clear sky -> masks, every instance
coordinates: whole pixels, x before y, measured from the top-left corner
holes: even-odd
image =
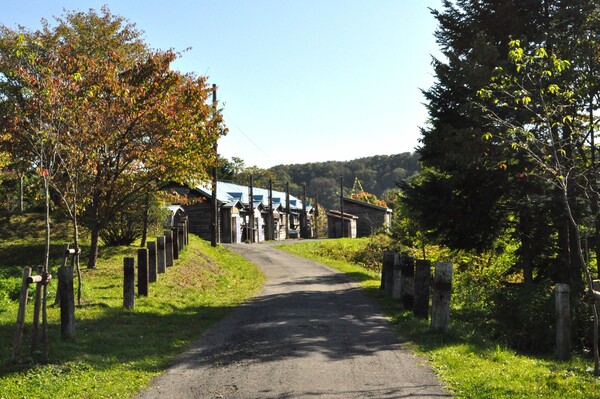
[[[436,24],[427,7],[441,8],[441,0],[135,0],[0,0],[0,23],[14,28],[19,24],[32,29],[38,28],[40,19],[45,18],[51,22],[65,10],[86,10],[107,5],[113,13],[125,17],[143,31],[146,42],[153,48],[182,50],[191,47],[173,67],[180,70],[208,76],[210,84],[216,83],[229,134],[219,141],[219,152],[227,158],[240,157],[249,166],[255,165],[264,168],[280,164],[349,160],[369,156],[413,151],[418,144],[419,128],[426,123],[427,115],[420,89],[426,89],[434,82],[430,55],[439,53],[433,36]]]

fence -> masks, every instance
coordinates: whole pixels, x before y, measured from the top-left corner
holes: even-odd
[[[430,328],[434,331],[447,332],[450,318],[450,301],[452,285],[452,263],[439,262],[435,263],[435,272],[432,285],[431,272],[431,262],[424,260],[415,261],[413,257],[404,254],[400,254],[390,251],[385,251],[383,255],[383,262],[381,284],[381,288],[395,299],[399,301],[405,309],[412,310],[414,315],[419,318],[428,319],[430,302],[432,307]]]
[[[157,237],[156,241],[148,242],[146,248],[140,248],[137,252],[137,278],[138,296],[149,296],[150,284],[158,281],[158,275],[166,272],[167,268],[174,265],[174,261],[185,248],[189,241],[189,221],[184,217],[178,225],[164,232],[164,236]],[[38,275],[32,275],[32,267],[24,267],[22,286],[17,317],[16,330],[13,346],[12,361],[18,363],[21,359],[21,351],[25,327],[26,310],[29,296],[29,288],[31,284],[36,284],[36,292],[34,298],[34,314],[31,351],[35,352],[39,333],[41,309],[46,309],[41,299],[45,297],[42,293],[46,288],[52,276],[47,273],[42,273],[41,265],[38,269]],[[56,302],[60,304],[61,338],[67,340],[73,340],[75,336],[75,312],[73,278],[73,257],[76,251],[65,244],[62,265],[58,270],[58,285]],[[135,258],[125,257],[124,265],[123,308],[133,309],[135,305]],[[48,346],[47,339],[47,326],[44,316],[42,326],[42,334],[44,357],[47,357]]]
[[[173,266],[181,253],[186,247],[189,241],[189,227],[187,218],[183,218],[181,223],[169,230],[165,230],[163,236],[158,236],[155,241],[148,242],[146,248],[140,248],[137,252],[137,278],[138,296],[148,296],[150,293],[150,284],[158,281],[160,274],[166,273],[167,269]],[[125,309],[135,309],[136,258],[132,257],[125,257],[124,262],[123,306]]]
[[[451,263],[443,262],[436,262],[433,277],[431,261],[419,260],[415,262],[413,258],[405,254],[400,254],[389,251],[385,251],[383,255],[383,261],[381,281],[381,289],[400,302],[404,309],[412,310],[415,317],[426,319],[431,315],[430,329],[434,331],[447,332],[450,319],[450,304],[452,289],[452,281],[453,267]],[[556,338],[556,359],[567,361],[571,356],[571,325],[570,302],[570,287],[565,284],[556,284],[555,290]],[[594,280],[594,288],[600,292],[600,280]],[[596,307],[600,308],[600,299]]]

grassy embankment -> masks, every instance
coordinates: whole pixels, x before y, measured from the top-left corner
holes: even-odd
[[[403,310],[380,290],[380,273],[347,261],[349,253],[360,253],[368,243],[367,239],[342,240],[308,241],[293,245],[286,245],[281,248],[295,254],[323,263],[348,274],[357,281],[379,301],[384,312],[388,315],[400,334],[419,354],[427,357],[440,377],[450,389],[456,398],[469,399],[524,398],[585,399],[600,398],[600,378],[595,378],[587,369],[593,366],[593,359],[576,356],[569,362],[556,362],[552,357],[530,356],[519,353],[489,338],[480,320],[454,317],[448,334],[430,333],[427,322],[413,318],[411,313]]]
[[[48,308],[50,345],[49,364],[40,364],[40,353],[29,354],[29,336],[25,335],[24,356],[26,364],[14,365],[10,363],[18,303],[14,300],[19,288],[23,266],[39,263],[43,249],[43,228],[38,217],[0,216],[0,398],[127,398],[147,385],[152,377],[159,375],[187,345],[199,337],[200,333],[237,305],[255,294],[265,278],[252,264],[222,248],[215,248],[194,236],[190,236],[190,243],[175,265],[159,276],[158,282],[151,284],[149,298],[136,298],[135,310],[130,311],[122,309],[122,259],[135,253],[136,247],[102,248],[98,267],[93,270],[83,269],[82,305],[76,308],[76,342],[63,342],[60,338],[58,308]],[[61,245],[68,240],[68,226],[59,224],[53,228],[58,238],[52,248],[53,258],[51,272],[55,277]],[[54,278],[49,289],[49,297],[53,299],[57,283]],[[27,316],[29,330],[32,317],[32,308],[30,304]]]

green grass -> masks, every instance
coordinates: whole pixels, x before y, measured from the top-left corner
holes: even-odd
[[[481,399],[514,398],[587,399],[600,398],[600,378],[596,378],[587,370],[593,366],[593,361],[588,357],[576,356],[570,362],[557,362],[550,357],[537,357],[520,354],[489,339],[485,333],[485,326],[478,325],[478,321],[466,318],[456,312],[452,313],[452,319],[449,334],[431,333],[428,322],[414,318],[410,312],[405,311],[380,290],[380,273],[351,263],[323,256],[324,252],[336,253],[329,247],[336,246],[342,247],[361,245],[358,239],[354,244],[345,239],[341,240],[309,241],[291,245],[283,245],[278,248],[325,264],[348,274],[374,296],[397,329],[401,337],[420,355],[427,357],[441,379],[452,392],[455,397],[461,399]],[[323,250],[323,246],[330,249]]]
[[[179,353],[199,337],[202,332],[236,306],[257,293],[265,277],[250,263],[221,247],[213,248],[204,241],[190,235],[190,244],[173,267],[168,268],[166,274],[160,274],[157,283],[151,283],[149,297],[136,297],[135,309],[131,311],[122,309],[122,278],[123,257],[135,253],[136,247],[102,248],[98,268],[91,270],[83,269],[83,302],[76,310],[76,341],[66,343],[60,339],[59,308],[48,308],[50,349],[49,364],[40,364],[40,353],[29,354],[29,335],[25,335],[24,364],[14,365],[10,363],[18,303],[0,295],[0,398],[128,398],[146,386],[153,377],[162,373]],[[42,244],[37,237],[29,239],[14,237],[10,240],[0,240],[0,268],[4,282],[18,281],[22,270],[20,248],[36,254]],[[50,284],[49,297],[53,298],[56,287],[56,279]],[[32,314],[30,305],[27,317],[29,331]]]

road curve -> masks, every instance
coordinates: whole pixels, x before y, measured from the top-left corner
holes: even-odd
[[[260,295],[235,310],[202,335],[201,339],[163,375],[153,380],[148,389],[139,395],[139,399],[162,398],[245,398],[344,398],[439,398],[451,396],[440,384],[425,360],[414,356],[412,352],[403,348],[397,336],[371,299],[344,275],[318,263],[299,258],[264,244],[238,244],[227,246],[259,266],[267,276],[267,281]]]

